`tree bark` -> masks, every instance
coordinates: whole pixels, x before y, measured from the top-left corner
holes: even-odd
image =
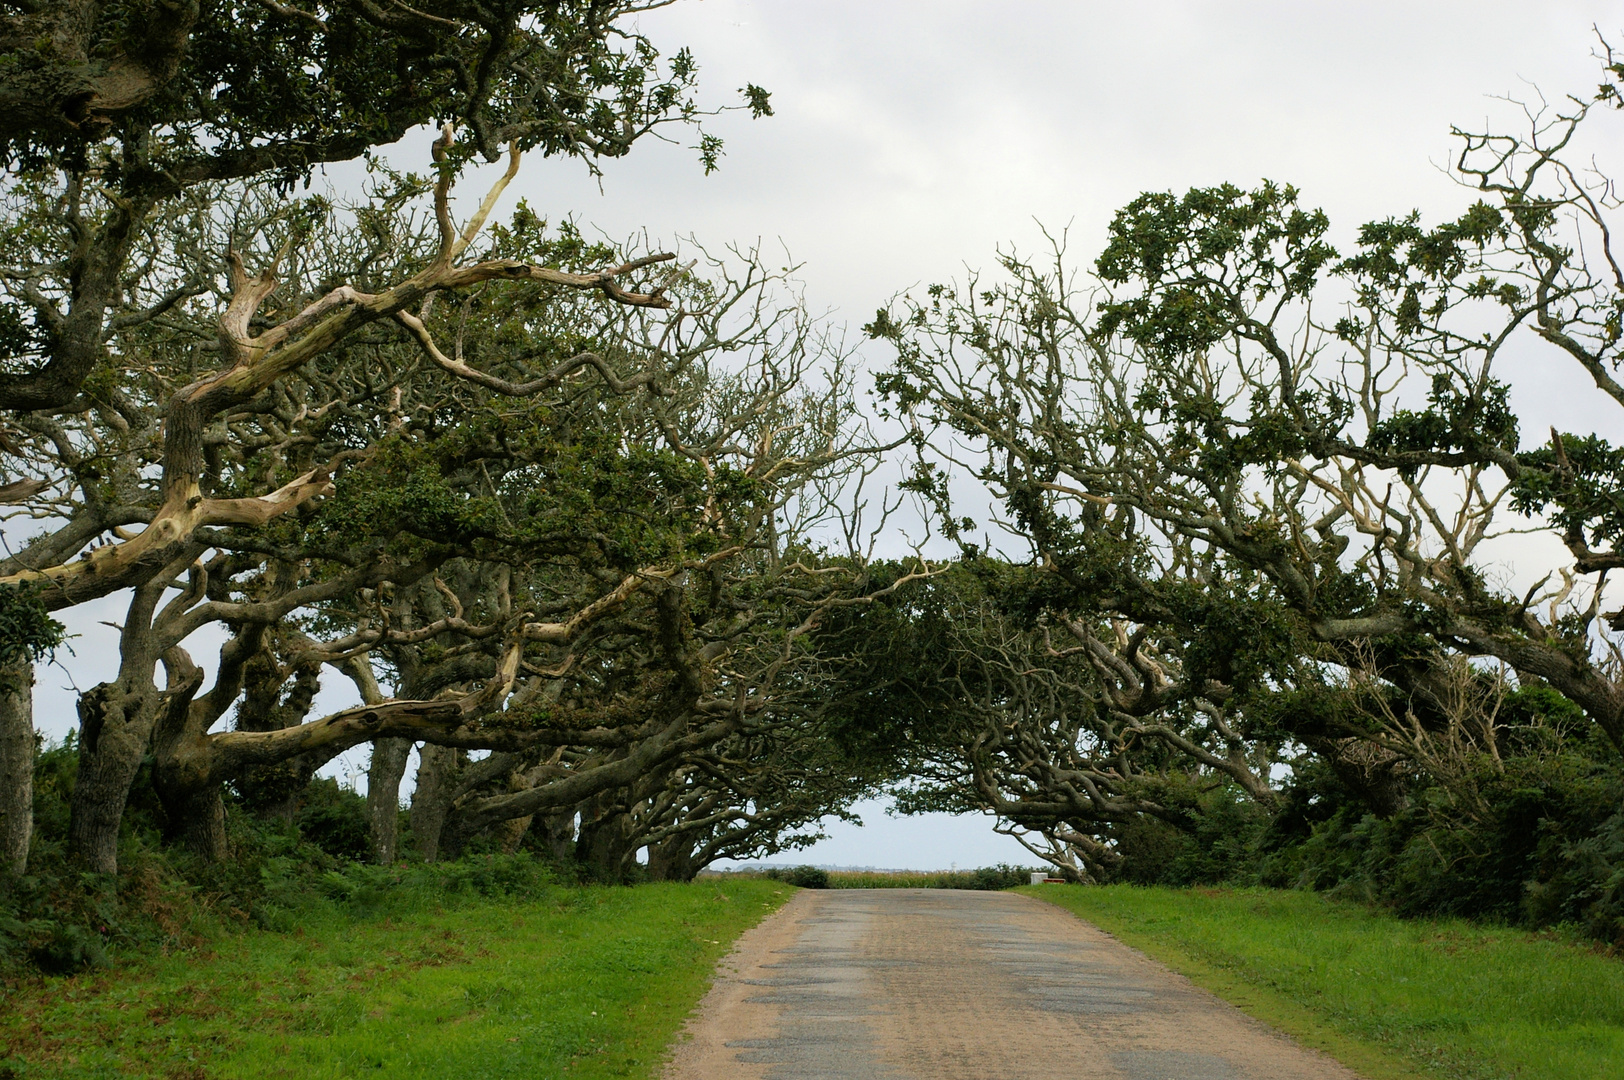
[[[531,816],[511,819],[498,827],[496,831],[501,851],[506,854],[512,854],[517,850],[533,820]]]
[[[399,856],[399,791],[412,746],[411,740],[390,738],[375,740],[369,766],[367,800],[374,862],[384,865],[392,864]]]
[[[130,789],[145,755],[159,710],[161,694],[151,687],[133,687],[123,680],[97,685],[80,698],[78,705],[81,720],[78,772],[70,804],[69,849],[72,859],[94,873],[116,874],[120,823]]]
[[[572,860],[576,842],[576,813],[573,807],[564,811],[540,816],[537,820],[547,849],[555,861],[561,864],[567,864]]]
[[[24,660],[0,668],[0,878],[22,876],[26,871],[32,831],[33,774],[35,747],[32,711],[33,666]]]
[[[225,826],[225,811],[220,789],[217,785],[202,791],[188,793],[180,799],[165,803],[170,825],[169,837],[200,857],[211,862],[223,861],[230,855]]]
[[[583,807],[582,821],[576,848],[576,860],[594,880],[605,883],[621,883],[626,880],[628,865],[635,853],[635,848],[630,847],[627,840],[627,815],[619,809],[595,810],[592,804],[603,801],[601,797]]]
[[[244,696],[236,718],[236,730],[260,733],[280,731],[302,725],[320,688],[320,664],[305,664],[293,669],[282,666],[266,641],[244,665]],[[325,759],[309,752],[234,771],[230,776],[245,805],[263,819],[292,823],[301,809],[310,780]],[[190,724],[194,751],[209,744],[206,730],[200,722]],[[212,782],[217,785],[222,779],[217,776]],[[285,686],[292,675],[292,686]]]
[[[420,750],[420,762],[409,817],[415,847],[426,863],[439,860],[442,834],[449,809],[448,796],[452,786],[451,774],[460,751],[426,743]]]
[[[204,674],[183,650],[176,648],[165,654],[164,661],[168,676],[164,704],[154,725],[152,739],[154,787],[166,814],[165,836],[210,862],[222,861],[229,856],[220,783],[198,782],[184,767],[190,763],[179,750],[184,747],[189,718]],[[221,667],[229,679],[232,662],[229,657]]]
[[[648,845],[648,867],[650,879],[656,881],[690,882],[696,877],[699,868],[693,859],[696,844],[690,835],[676,835],[662,842]]]
[[[31,135],[48,144],[102,133],[124,115],[163,91],[179,69],[200,10],[197,0],[158,0],[154,3],[116,7],[111,17],[134,17],[123,34],[108,33],[102,3],[91,0],[73,0],[42,5],[35,12],[9,13],[0,21],[0,46],[9,61],[0,82],[0,134],[11,140]],[[97,49],[98,39],[111,37],[116,44],[112,49]]]

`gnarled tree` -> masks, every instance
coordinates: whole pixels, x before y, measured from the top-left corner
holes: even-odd
[[[1143,195],[1117,214],[1092,275],[1074,276],[1062,249],[1044,263],[1006,254],[1003,279],[941,288],[879,316],[869,330],[895,343],[899,361],[881,385],[907,412],[954,435],[938,447],[971,446],[971,467],[1010,514],[1009,529],[1029,542],[1045,583],[1031,591],[1030,608],[1068,625],[1122,619],[1130,654],[1142,639],[1235,692],[1236,732],[1248,740],[1288,739],[1318,753],[1379,809],[1396,807],[1394,760],[1420,767],[1420,750],[1391,740],[1392,706],[1430,733],[1447,733],[1461,713],[1459,656],[1502,664],[1527,685],[1549,685],[1582,708],[1603,738],[1624,749],[1624,694],[1613,627],[1600,613],[1615,532],[1616,454],[1599,435],[1552,434],[1546,445],[1523,449],[1505,378],[1514,358],[1541,350],[1613,398],[1624,284],[1611,249],[1609,187],[1571,164],[1585,133],[1620,100],[1612,57],[1600,93],[1532,116],[1527,135],[1463,134],[1457,174],[1479,197],[1454,220],[1428,228],[1413,214],[1363,226],[1348,257],[1331,247],[1327,216],[1299,205],[1297,191],[1277,184]],[[1571,561],[1514,591],[1493,568],[1504,538],[1533,527],[1561,539]],[[942,475],[930,460],[914,484],[937,501],[945,526],[962,534]],[[1133,680],[1131,654],[1099,663]],[[1492,698],[1495,680],[1482,678],[1471,693]],[[1249,666],[1257,692],[1237,683]]]

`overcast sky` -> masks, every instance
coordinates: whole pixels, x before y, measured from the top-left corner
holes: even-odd
[[[664,52],[692,48],[708,100],[731,103],[747,81],[769,88],[776,116],[758,121],[733,113],[710,125],[727,143],[721,170],[706,178],[688,147],[642,144],[626,160],[606,163],[600,187],[577,163],[531,161],[514,185],[546,217],[571,216],[618,239],[645,229],[657,239],[693,235],[710,247],[731,242],[781,244],[799,261],[809,303],[856,327],[895,293],[988,265],[999,244],[1040,245],[1038,223],[1069,231],[1079,262],[1092,257],[1112,212],[1141,192],[1268,178],[1298,186],[1304,202],[1326,209],[1343,244],[1359,222],[1417,209],[1439,216],[1456,212],[1468,198],[1439,168],[1451,155],[1450,125],[1474,127],[1507,113],[1497,96],[1587,94],[1599,81],[1592,24],[1624,42],[1624,12],[1619,5],[1579,0],[1231,3],[970,2],[963,0],[688,0],[642,18],[642,28]],[[869,828],[834,827],[834,837],[799,857],[815,863],[928,868],[1033,860],[981,820],[889,820],[869,806]],[[119,617],[116,606],[76,612],[79,656],[71,665],[82,687],[113,674],[117,654],[98,619]],[[1526,371],[1514,379],[1528,430],[1573,403],[1551,381]],[[58,736],[73,724],[72,699],[60,671],[43,670],[39,686],[41,727]],[[404,165],[413,159],[410,141],[391,155]]]
[[[1035,222],[1071,228],[1075,250],[1091,255],[1112,212],[1141,192],[1268,178],[1294,184],[1347,234],[1359,222],[1414,208],[1451,211],[1465,196],[1437,167],[1451,154],[1450,124],[1472,127],[1504,109],[1493,95],[1589,93],[1599,81],[1591,24],[1624,26],[1619,4],[1544,2],[1139,3],[767,0],[688,0],[642,18],[643,29],[663,48],[687,44],[696,55],[705,92],[720,102],[749,80],[772,90],[776,117],[755,122],[740,113],[712,123],[728,146],[721,170],[705,178],[686,148],[642,145],[626,160],[606,164],[602,195],[573,162],[528,165],[519,182],[537,207],[572,213],[617,235],[646,227],[656,236],[696,234],[704,241],[781,241],[801,261],[812,300],[861,322],[892,292],[989,262],[995,244],[1038,242]]]

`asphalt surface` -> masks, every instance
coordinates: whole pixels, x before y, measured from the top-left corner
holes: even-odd
[[[1352,1072],[1322,1055],[1306,1050],[1060,908],[1018,894],[940,890],[800,891],[785,907],[740,939],[676,1052],[665,1080],[1070,1080],[1359,1080]]]

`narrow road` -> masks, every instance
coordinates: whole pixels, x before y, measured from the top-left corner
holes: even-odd
[[[665,1075],[667,1080],[1161,1080],[1359,1080],[1343,1066],[1295,1044],[1059,908],[1017,894],[936,890],[802,891],[777,913],[739,940]]]

